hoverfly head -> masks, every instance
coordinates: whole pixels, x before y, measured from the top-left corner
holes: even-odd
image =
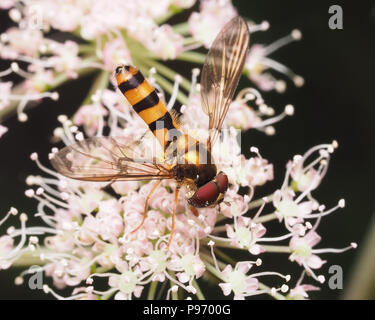
[[[228,178],[226,174],[222,172],[218,172],[220,173],[211,181],[198,188],[194,194],[188,199],[187,198],[188,203],[194,207],[199,208],[207,207],[215,205],[221,202],[224,198],[224,194],[228,188]]]

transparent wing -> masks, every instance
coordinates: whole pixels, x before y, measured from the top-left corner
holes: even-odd
[[[201,93],[202,107],[209,117],[209,121],[210,137],[207,143],[209,150],[219,135],[222,125],[240,78],[245,61],[249,46],[249,40],[250,36],[247,24],[241,17],[237,16],[225,25],[214,41],[208,53],[203,67],[201,81]]]
[[[51,161],[52,165],[56,171],[67,177],[75,179],[88,181],[139,180],[159,180],[173,177],[172,172],[159,160],[148,152],[153,148],[145,148],[140,142],[130,143],[127,139],[120,137],[93,137],[66,147],[55,153]]]

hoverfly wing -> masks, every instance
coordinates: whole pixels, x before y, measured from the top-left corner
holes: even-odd
[[[210,149],[219,135],[223,122],[236,89],[241,75],[248,51],[250,35],[247,24],[241,17],[237,16],[227,23],[220,32],[214,41],[206,57],[202,72],[201,81],[201,97],[203,110],[209,115],[209,124],[210,136],[207,144]]]
[[[154,158],[146,156],[144,150],[140,147],[140,143],[130,143],[123,138],[119,137],[93,137],[65,147],[53,155],[51,162],[56,171],[63,175],[73,179],[88,181],[109,181],[120,180],[124,181],[137,180],[159,180],[173,177],[169,169],[168,169]]]

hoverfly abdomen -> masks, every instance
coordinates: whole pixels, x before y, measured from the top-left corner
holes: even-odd
[[[132,66],[120,66],[116,68],[116,78],[118,87],[133,108],[149,127],[165,150],[170,142],[169,133],[172,130],[178,130],[178,126],[173,117],[168,111],[164,104],[160,99],[155,89],[149,83],[138,69]]]
[[[201,187],[197,189],[195,193],[187,200],[190,205],[197,208],[209,207],[210,206],[215,205],[222,201],[225,193],[228,187],[228,179],[227,175],[222,172],[220,172],[215,179],[207,183]]]

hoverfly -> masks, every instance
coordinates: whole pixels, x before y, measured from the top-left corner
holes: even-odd
[[[237,16],[226,24],[215,39],[206,57],[201,76],[201,98],[202,108],[209,118],[209,136],[206,142],[196,140],[179,130],[179,124],[174,114],[169,112],[159,98],[155,89],[150,85],[137,68],[123,65],[116,68],[115,73],[118,87],[136,112],[145,122],[160,144],[164,152],[164,161],[145,157],[135,151],[134,144],[130,144],[120,137],[93,137],[68,146],[55,153],[51,161],[54,168],[61,174],[70,178],[87,181],[99,181],[103,182],[126,181],[156,180],[155,184],[146,198],[142,222],[133,232],[137,231],[142,225],[146,217],[149,199],[163,179],[174,179],[178,182],[175,192],[171,231],[167,247],[169,247],[173,236],[179,191],[182,186],[188,188],[187,201],[197,216],[197,208],[214,206],[221,202],[228,187],[228,177],[224,172],[217,172],[216,166],[211,159],[211,149],[219,137],[223,122],[240,78],[248,51],[250,35],[247,24],[241,17]]]

